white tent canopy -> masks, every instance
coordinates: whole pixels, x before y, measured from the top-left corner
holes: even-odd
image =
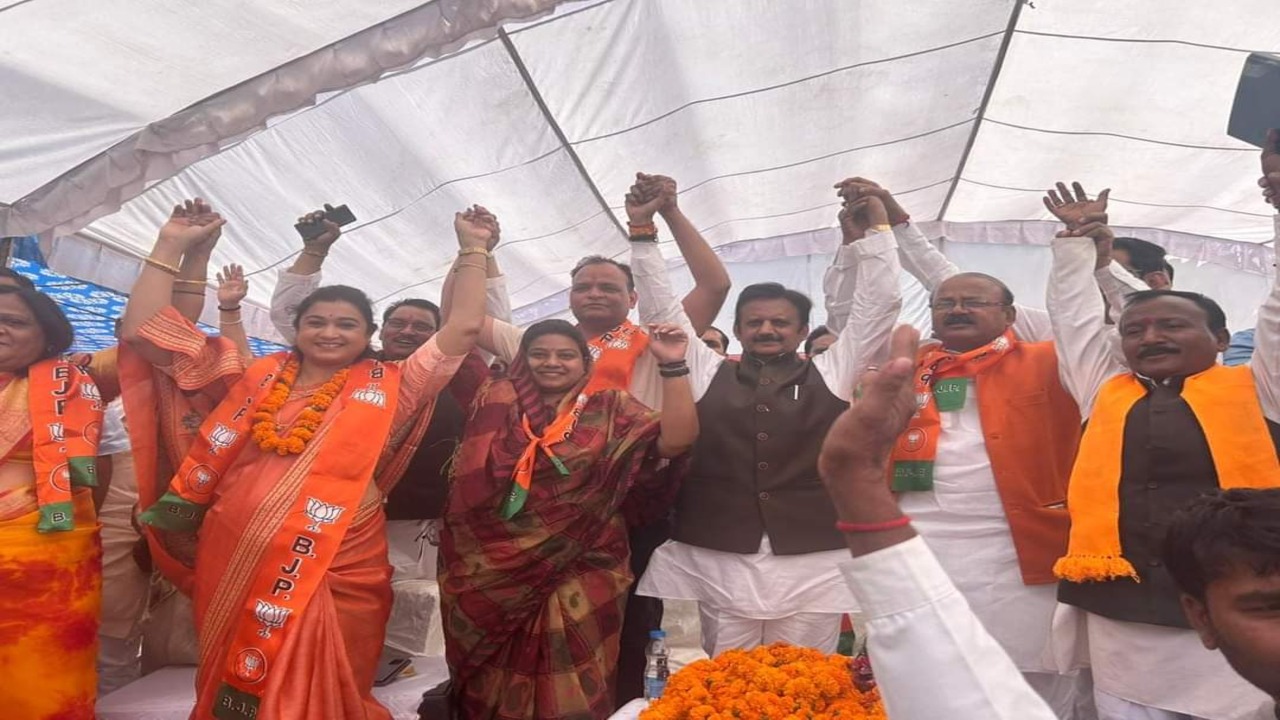
[[[1257,150],[1225,135],[1231,101],[1246,53],[1280,49],[1280,19],[1271,0],[1175,1],[923,0],[906,5],[888,0],[590,0],[288,1],[0,0],[0,235],[42,234],[56,269],[125,290],[174,200],[199,194],[231,220],[214,261],[241,263],[259,275],[250,300],[265,306],[278,268],[301,248],[293,220],[324,202],[347,203],[358,217],[326,264],[328,279],[362,287],[380,302],[411,295],[436,297],[453,254],[452,214],[477,201],[501,216],[505,242],[500,255],[520,322],[563,312],[568,268],[583,254],[626,255],[621,202],[636,170],[668,174],[680,181],[680,205],[729,263],[737,284],[779,277],[812,294],[836,239],[834,181],[857,173],[895,189],[916,221],[924,221],[962,265],[1004,276],[1027,303],[1040,305],[1053,230],[1039,197],[1056,179],[1079,180],[1091,190],[1112,186],[1112,222],[1166,246],[1178,259],[1178,284],[1221,299],[1235,325],[1247,325],[1270,280],[1272,224],[1256,188]]]

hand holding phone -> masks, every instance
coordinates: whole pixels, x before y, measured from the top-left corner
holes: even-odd
[[[316,241],[326,246],[337,240],[341,233],[339,228],[355,221],[355,217],[346,204],[335,207],[326,203],[323,211],[316,211],[301,217],[295,225],[297,231],[306,243],[310,244]]]

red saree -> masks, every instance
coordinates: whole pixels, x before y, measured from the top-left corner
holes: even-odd
[[[567,474],[539,452],[525,504],[509,521],[498,514],[511,488],[515,463],[529,442],[520,420],[527,413],[534,433],[541,433],[553,419],[529,383],[523,361],[516,359],[510,379],[494,379],[478,392],[456,461],[441,533],[441,600],[447,657],[453,677],[455,700],[464,719],[606,718],[614,711],[609,682],[615,666],[626,594],[632,580],[624,508],[634,496],[647,496],[649,506],[669,505],[675,494],[656,454],[657,415],[619,390],[591,395],[568,439],[555,445],[554,452]]]

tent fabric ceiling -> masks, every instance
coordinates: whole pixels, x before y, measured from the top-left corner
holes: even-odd
[[[896,190],[915,218],[957,224],[1050,220],[1038,198],[1057,179],[1080,179],[1090,190],[1111,186],[1115,222],[1199,237],[1197,259],[1258,276],[1270,264],[1242,248],[1272,239],[1272,223],[1252,184],[1258,173],[1256,150],[1225,135],[1231,100],[1246,53],[1280,47],[1273,0],[1230,0],[1224,3],[984,0],[915,2],[822,0],[629,0],[395,3],[279,2],[211,0],[144,14],[141,0],[105,5],[69,0],[43,0],[0,11],[0,87],[21,99],[20,112],[0,115],[0,203],[0,234],[75,232],[128,254],[143,254],[175,198],[208,197],[231,221],[214,261],[236,261],[259,273],[285,264],[300,248],[292,221],[323,202],[348,203],[359,218],[330,256],[331,278],[368,289],[377,300],[437,295],[452,255],[452,213],[477,201],[501,216],[505,243],[501,254],[519,318],[532,320],[561,310],[568,269],[583,254],[626,255],[621,202],[635,170],[670,174],[680,182],[680,205],[720,250],[813,232],[831,247],[837,206],[830,184],[850,174],[871,176]],[[783,256],[811,255],[810,244],[771,244]],[[1044,225],[1013,223],[1028,230],[1018,242],[1043,242]],[[93,5],[85,21],[59,24],[61,14]],[[252,301],[266,303],[271,275],[253,286]],[[86,61],[101,56],[103,73],[84,72]]]

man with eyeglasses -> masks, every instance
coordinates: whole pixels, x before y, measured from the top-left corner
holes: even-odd
[[[1069,523],[1065,502],[1069,475],[1080,433],[1080,417],[1076,404],[1060,383],[1053,343],[1024,339],[1045,331],[1018,321],[1022,313],[1010,289],[998,279],[981,273],[959,273],[950,262],[947,276],[936,278],[930,302],[934,340],[921,346],[912,378],[918,410],[892,449],[889,474],[900,505],[974,611],[1024,676],[1061,719],[1076,717],[1076,702],[1087,697],[1085,676],[1059,674],[1047,652],[1057,600],[1053,564],[1066,548]],[[895,202],[890,221],[900,242],[909,229],[907,219]],[[846,204],[864,196],[881,197],[885,194],[846,185],[840,186]]]

